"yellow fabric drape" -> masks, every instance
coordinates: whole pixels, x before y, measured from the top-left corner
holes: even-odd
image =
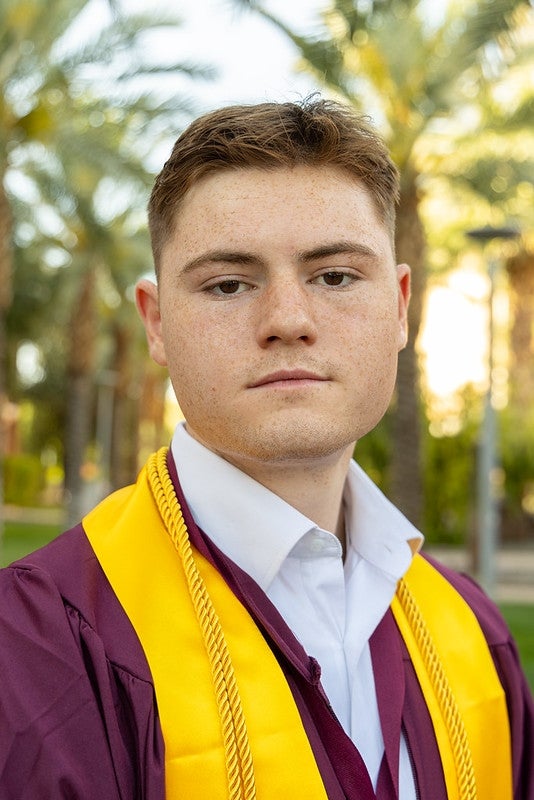
[[[297,708],[279,665],[253,620],[211,564],[190,547],[181,512],[167,474],[164,450],[152,457],[135,485],[112,494],[83,520],[83,526],[102,567],[140,639],[153,676],[166,751],[167,799],[182,797],[226,797],[238,799],[296,797],[325,800],[326,793]],[[510,741],[505,699],[484,636],[470,608],[452,586],[420,556],[415,556],[411,568],[401,582],[391,609],[408,648],[434,725],[445,775],[449,800],[512,800]],[[235,700],[244,717],[235,737],[228,736],[227,723],[221,721],[221,705]],[[212,626],[219,626],[224,644],[222,678],[214,677],[212,649],[218,650],[217,633],[210,634]],[[198,615],[209,605],[208,633],[202,633]],[[228,667],[237,680],[234,689],[227,690],[223,671]],[[243,772],[241,750],[251,755],[252,775]],[[180,538],[190,553],[184,556],[176,539]],[[235,691],[238,698],[224,696]],[[187,577],[192,568],[195,578]]]

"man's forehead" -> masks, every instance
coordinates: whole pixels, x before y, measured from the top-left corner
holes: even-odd
[[[308,249],[330,245],[345,238],[354,242],[349,230],[357,228],[381,230],[391,243],[391,234],[370,191],[357,179],[338,167],[302,164],[291,167],[284,166],[271,169],[254,167],[214,170],[204,175],[189,188],[175,212],[172,229],[163,247],[163,251],[171,251],[191,244],[197,235],[213,242],[213,249],[228,249],[227,237],[236,242],[243,231],[249,240],[253,239],[267,217],[277,223],[289,222],[293,214],[300,231],[306,228],[308,210],[321,204],[316,241],[303,245]],[[216,241],[222,230],[225,241]],[[338,194],[343,194],[344,201],[338,202]],[[354,214],[349,208],[354,200]]]
[[[203,220],[208,206],[211,215],[220,218],[234,205],[242,217],[247,215],[249,208],[257,213],[256,201],[265,203],[266,210],[270,213],[287,214],[288,206],[273,207],[270,193],[285,194],[283,202],[295,206],[306,206],[314,201],[320,202],[321,195],[325,194],[325,220],[337,192],[342,192],[349,201],[360,204],[360,211],[367,210],[379,224],[383,216],[372,194],[362,181],[338,167],[301,164],[291,167],[282,166],[275,169],[253,168],[217,169],[202,176],[190,186],[175,209],[171,231],[175,234],[185,216],[189,225],[191,218]]]

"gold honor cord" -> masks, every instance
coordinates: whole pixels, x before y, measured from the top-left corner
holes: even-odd
[[[163,448],[150,457],[147,466],[149,484],[161,517],[180,558],[190,595],[202,634],[211,669],[214,688],[221,724],[225,755],[229,800],[254,800],[256,793],[254,769],[243,710],[231,659],[221,625],[205,584],[196,564],[185,521],[167,467],[167,448]]]
[[[396,594],[416,641],[431,684],[433,688],[449,737],[457,775],[459,800],[476,800],[477,794],[474,765],[466,731],[463,721],[439,656],[416,600],[403,579],[401,579],[398,585]]]

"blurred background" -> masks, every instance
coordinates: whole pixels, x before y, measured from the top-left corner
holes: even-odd
[[[168,441],[179,413],[169,392],[166,375],[149,360],[133,302],[134,281],[152,271],[145,210],[151,184],[181,130],[199,113],[228,103],[295,99],[314,92],[346,101],[369,116],[385,138],[403,177],[398,216],[397,255],[412,266],[414,280],[409,345],[401,355],[397,393],[383,424],[359,443],[355,457],[425,535],[428,545],[451,563],[476,575],[508,612],[534,675],[534,7],[527,0],[264,0],[183,0],[159,5],[149,0],[0,0],[0,395],[2,488],[2,563],[7,563],[59,533],[112,489],[132,481],[148,453]]]

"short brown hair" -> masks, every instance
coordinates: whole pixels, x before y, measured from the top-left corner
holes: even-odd
[[[398,172],[382,140],[364,117],[357,115],[350,107],[333,101],[312,97],[299,102],[269,103],[226,107],[203,115],[193,122],[177,139],[170,157],[156,179],[149,202],[149,226],[155,265],[158,272],[162,249],[173,231],[179,206],[187,192],[198,180],[207,174],[233,169],[258,168],[268,170],[294,167],[298,165],[337,167],[361,182],[371,194],[383,221],[388,226],[393,240],[395,220],[395,205],[398,199],[399,187]]]

